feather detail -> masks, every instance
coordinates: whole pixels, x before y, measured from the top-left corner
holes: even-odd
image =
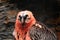
[[[36,20],[33,15],[30,11],[26,11],[26,12],[31,18],[29,22],[24,25],[24,27],[22,27],[22,25],[20,21],[19,19],[18,21],[18,16],[19,16],[21,12],[17,15],[17,17],[15,25],[15,29],[14,29],[16,33],[15,36],[16,40],[18,40],[17,38],[19,37],[19,40],[23,40],[25,39],[28,40],[30,39],[31,40],[29,36],[28,32],[32,26],[33,25],[35,24]],[[29,13],[30,13],[30,14],[29,15]]]

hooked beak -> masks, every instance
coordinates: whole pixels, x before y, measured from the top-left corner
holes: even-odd
[[[19,16],[20,22],[23,24],[21,25],[25,25],[25,21],[26,21],[28,15],[24,15],[26,16]]]
[[[24,18],[22,18],[21,21],[21,23],[24,23]]]
[[[19,19],[23,27],[25,25],[25,21],[24,17],[19,16]]]

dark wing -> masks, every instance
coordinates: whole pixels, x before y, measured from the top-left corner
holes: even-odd
[[[29,32],[30,34],[30,38],[33,40],[57,40],[57,38],[55,34],[48,28],[44,25],[42,24],[37,23],[41,26],[43,27],[41,28],[37,25],[36,27],[36,24],[34,25],[33,26],[30,30]]]

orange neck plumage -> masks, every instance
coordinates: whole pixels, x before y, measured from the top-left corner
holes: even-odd
[[[20,22],[18,21],[20,20],[16,20],[15,29],[21,36],[22,37],[24,37],[29,29],[31,28],[34,23],[34,20],[32,20],[27,24],[23,27],[25,28],[23,28]]]

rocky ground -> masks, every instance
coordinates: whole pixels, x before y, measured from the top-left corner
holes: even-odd
[[[0,5],[0,40],[14,40],[13,36],[12,36],[12,33],[14,28],[15,18],[16,16],[15,15],[16,15],[15,9],[14,11],[11,11],[13,8],[12,5],[6,3],[6,4],[2,4]],[[13,15],[12,13],[14,13]],[[11,12],[13,12],[11,13]],[[11,14],[10,13],[11,13]]]

